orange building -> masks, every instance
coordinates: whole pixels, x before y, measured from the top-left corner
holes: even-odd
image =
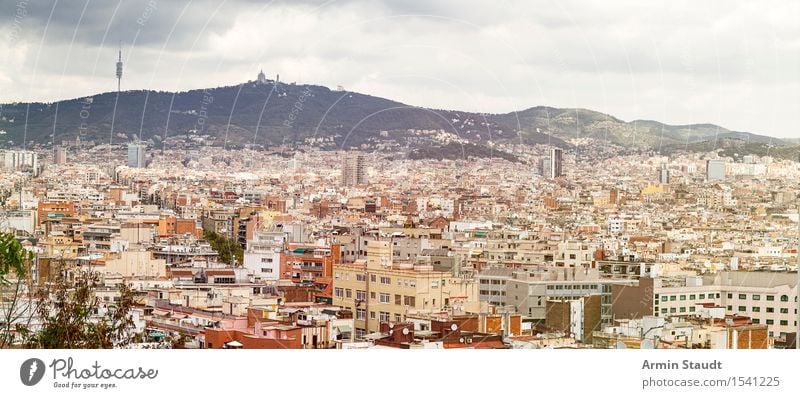
[[[37,206],[37,225],[40,225],[48,219],[59,219],[67,217],[73,217],[75,214],[75,207],[72,202],[62,201],[40,201]]]

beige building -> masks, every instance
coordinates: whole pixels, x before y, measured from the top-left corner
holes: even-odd
[[[151,251],[123,251],[116,257],[107,259],[105,263],[105,272],[108,274],[117,274],[126,277],[139,277],[162,278],[166,277],[166,261],[162,259],[153,259]]]
[[[367,243],[367,260],[348,264],[335,265],[334,270],[334,281],[333,304],[353,311],[355,322],[355,339],[362,339],[366,334],[378,332],[380,322],[402,322],[410,310],[423,311],[440,311],[444,309],[471,310],[478,307],[478,285],[474,280],[456,277],[450,272],[434,272],[432,266],[407,263],[394,263],[392,257],[392,240],[374,240]]]
[[[66,235],[60,231],[55,231],[50,233],[47,237],[40,240],[38,245],[41,249],[40,255],[47,257],[57,258],[72,259],[77,257],[81,245],[73,241],[72,237]]]

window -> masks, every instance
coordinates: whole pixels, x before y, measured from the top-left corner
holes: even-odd
[[[754,312],[760,312],[760,307],[752,307],[751,311]]]
[[[774,308],[772,307],[767,307],[766,310],[767,313],[774,313]]]
[[[686,295],[680,295],[680,300],[682,301],[686,300]]]
[[[374,311],[370,311],[370,319],[376,319],[376,313]]]
[[[788,314],[788,308],[781,308],[780,311],[781,314]]]
[[[367,291],[357,290],[356,293],[356,300],[364,301],[367,299],[366,292]]]
[[[729,311],[732,311],[732,305],[729,305],[725,308]]]
[[[743,312],[747,311],[746,310],[746,306],[739,306],[738,309],[738,311]]]
[[[383,322],[389,322],[390,318],[390,313],[386,312],[380,312],[380,321]]]
[[[366,275],[362,274],[356,274],[356,280],[360,282],[365,282],[366,280]]]
[[[766,298],[767,301],[774,301],[774,295],[767,295]]]
[[[272,273],[273,271],[273,269],[271,268],[261,268],[261,272],[264,273]]]
[[[786,320],[781,320],[780,323],[781,326],[788,326],[788,321]]]
[[[356,320],[366,320],[366,310],[361,309],[357,309],[356,312]]]
[[[401,321],[401,315],[399,314],[394,314],[394,318],[396,323],[400,323]]]
[[[404,296],[404,305],[406,305],[411,307],[415,307],[415,297],[413,296]]]
[[[380,296],[380,303],[387,304],[390,302],[390,295],[385,293],[381,293]]]
[[[753,325],[754,324],[760,324],[760,319],[754,318],[752,320]]]
[[[376,282],[377,280],[377,279],[376,275],[372,274],[371,276],[370,274],[370,281],[372,282]]]
[[[273,259],[271,258],[261,258],[261,262],[264,263],[272,263],[273,261]]]
[[[380,279],[380,283],[382,284],[386,284],[387,285],[391,284],[391,278],[389,277],[384,277],[383,275]]]
[[[377,298],[377,293],[373,291],[371,292],[370,293],[370,299],[374,299],[373,300]]]
[[[753,295],[752,296],[752,300],[758,300],[762,299],[760,297],[760,295],[755,294]]]
[[[345,297],[348,298],[352,298],[352,289],[345,289]]]
[[[666,295],[662,296],[662,301],[664,302],[668,302],[669,300],[669,296],[664,296]]]
[[[695,294],[691,294],[690,296],[689,294],[689,298],[690,300],[694,300],[696,299],[696,295]]]
[[[394,297],[394,304],[397,305],[402,305],[402,296],[397,294],[395,294]]]
[[[343,297],[343,288],[335,288],[334,291],[334,295],[337,297]]]
[[[691,313],[695,312],[696,308],[695,306],[690,306],[689,308],[689,312],[693,312]]]
[[[686,307],[680,307],[680,311],[681,313],[685,313],[686,311]]]
[[[766,322],[767,325],[772,325],[774,324],[774,320],[770,319],[767,319]]]
[[[676,313],[676,309],[677,308],[674,307],[670,308],[670,313]]]
[[[788,296],[786,295],[781,295],[780,300],[782,302],[788,302]]]
[[[744,300],[747,298],[746,294],[739,294],[738,297],[739,299]]]
[[[670,297],[670,301],[676,301],[676,297],[675,295],[671,295]]]
[[[705,300],[705,294],[699,294],[699,299],[703,300],[704,298]]]
[[[728,293],[727,296],[728,299],[732,299],[732,293]]]

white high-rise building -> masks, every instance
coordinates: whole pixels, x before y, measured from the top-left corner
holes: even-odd
[[[713,159],[707,161],[707,181],[718,181],[725,180],[726,174],[726,161],[723,159]]]
[[[38,174],[38,156],[34,151],[18,150],[6,150],[2,152],[2,165],[5,170],[30,170],[34,172],[34,174]]]
[[[145,155],[146,145],[142,143],[134,142],[134,143],[128,143],[127,164],[128,167],[139,168],[145,167]]]
[[[666,163],[662,163],[659,172],[659,183],[662,184],[669,184],[670,182],[670,171]]]
[[[342,170],[342,186],[351,186],[367,184],[366,171],[366,159],[364,154],[357,152],[345,154],[343,159]]]

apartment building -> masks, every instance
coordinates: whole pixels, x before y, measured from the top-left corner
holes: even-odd
[[[760,272],[727,271],[709,276],[694,276],[678,279],[669,279],[661,278],[655,280],[653,306],[654,314],[664,316],[674,316],[697,314],[705,303],[725,307],[726,313],[750,317],[754,324],[762,324],[768,327],[770,337],[784,336],[796,330],[797,308],[796,275],[792,273],[778,272]]]
[[[583,268],[540,266],[516,269],[493,269],[485,270],[478,275],[480,298],[486,298],[490,304],[512,306],[529,321],[542,322],[547,318],[547,300],[577,300],[588,295],[598,295],[600,299],[600,317],[602,325],[610,324],[612,317],[612,307],[611,294],[612,284],[632,284],[632,281],[624,280],[613,281],[601,279],[599,271],[593,268]]]
[[[377,332],[381,322],[403,322],[408,311],[438,311],[451,308],[462,309],[475,305],[477,301],[477,284],[473,279],[454,277],[452,272],[433,271],[433,266],[428,264],[394,263],[392,259],[392,243],[389,239],[383,241],[369,241],[367,247],[367,259],[355,263],[339,264],[334,267],[334,284],[333,304],[353,311],[355,322],[355,339],[362,339],[366,334]]]

